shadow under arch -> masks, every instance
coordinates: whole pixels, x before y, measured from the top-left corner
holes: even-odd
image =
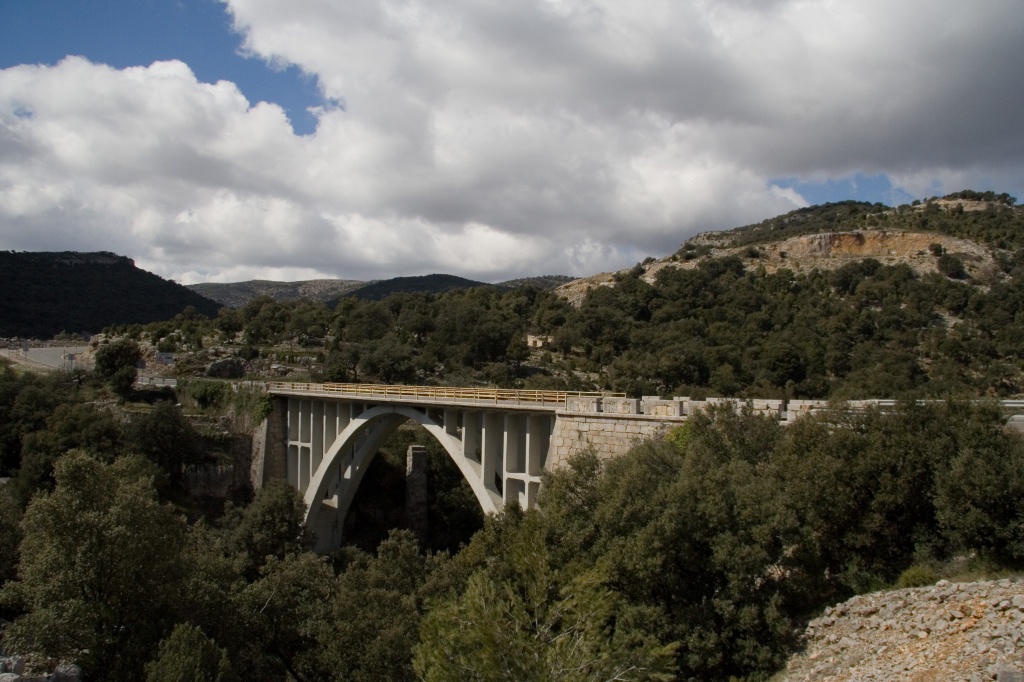
[[[304,497],[306,508],[306,525],[317,536],[317,551],[327,551],[339,547],[345,517],[369,465],[382,445],[400,425],[409,420],[416,422],[438,441],[458,468],[472,490],[484,513],[497,513],[504,507],[501,495],[495,490],[489,489],[484,483],[480,463],[464,456],[462,442],[424,412],[411,406],[389,405],[372,407],[355,417],[337,437],[312,475]]]

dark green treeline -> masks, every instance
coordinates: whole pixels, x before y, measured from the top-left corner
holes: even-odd
[[[0,488],[0,543],[20,550],[0,563],[3,615],[15,622],[4,632],[4,647],[78,661],[93,679],[414,680],[764,679],[785,662],[806,619],[849,594],[891,585],[906,569],[955,559],[1015,567],[1024,556],[1024,442],[1005,431],[996,405],[949,402],[899,405],[891,411],[830,412],[803,418],[789,428],[740,408],[697,416],[669,435],[606,463],[587,455],[547,477],[539,510],[492,517],[461,551],[427,553],[408,531],[395,531],[371,553],[348,547],[327,558],[311,554],[300,498],[284,485],[268,485],[248,504],[230,507],[218,518],[191,513],[167,472],[186,465],[147,448],[140,434],[104,426],[103,407],[80,406],[100,428],[73,436],[67,391],[48,417],[30,425],[31,406],[58,386],[0,369],[1,424],[18,424],[23,444],[65,437],[62,452],[25,501],[21,476]]]

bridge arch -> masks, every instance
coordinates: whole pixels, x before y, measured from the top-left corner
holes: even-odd
[[[306,524],[316,535],[318,549],[332,549],[340,544],[344,520],[366,471],[382,445],[400,425],[410,420],[420,425],[438,442],[456,465],[471,488],[484,513],[496,513],[503,508],[502,495],[486,485],[481,464],[465,455],[462,441],[422,410],[410,405],[391,404],[374,406],[353,417],[326,451],[316,470],[312,472],[304,496],[306,507]]]

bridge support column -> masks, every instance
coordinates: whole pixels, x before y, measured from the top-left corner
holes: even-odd
[[[517,503],[522,507],[525,496],[525,483],[520,476],[512,476],[516,474],[524,474],[523,457],[525,448],[526,430],[524,423],[526,416],[518,413],[507,413],[505,417],[503,470],[502,475],[502,494],[504,504]]]
[[[478,463],[482,463],[481,446],[481,416],[479,412],[468,410],[463,413],[463,438],[462,440],[463,450],[462,454],[465,459]]]
[[[482,476],[484,487],[501,495],[503,483],[502,468],[502,451],[504,443],[504,415],[496,412],[484,412],[481,450],[482,460]]]
[[[428,540],[428,499],[427,476],[427,447],[420,445],[409,445],[407,452],[406,471],[406,519],[409,526],[417,536],[422,544]]]
[[[273,396],[270,411],[254,437],[252,462],[250,472],[250,479],[253,489],[257,490],[271,480],[287,479],[288,435],[288,400],[281,397]]]
[[[459,418],[460,412],[454,409],[445,409],[443,415],[443,426],[447,435],[454,438],[458,438],[459,434],[460,422]]]

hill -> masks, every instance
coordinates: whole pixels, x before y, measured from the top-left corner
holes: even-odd
[[[172,318],[189,306],[208,316],[215,316],[221,305],[180,285],[138,268],[131,259],[108,252],[83,253],[73,252],[9,252],[0,252],[0,289],[5,293],[0,298],[0,336],[50,338],[63,331],[71,333],[94,333],[112,324],[146,323]]]
[[[562,275],[550,275],[519,278],[494,284],[485,283],[447,274],[432,274],[427,276],[401,277],[372,282],[350,291],[346,295],[366,300],[379,300],[393,293],[442,293],[453,290],[466,289],[482,286],[492,286],[501,290],[510,290],[522,287],[531,287],[544,290],[551,290],[575,280],[571,277]]]
[[[780,241],[791,237],[821,233],[866,229],[892,230],[940,234],[990,245],[1002,249],[1024,248],[1024,208],[1016,206],[1016,199],[1008,195],[965,190],[959,192],[893,208],[883,204],[848,201],[806,207],[758,223],[720,232],[701,235],[701,239],[725,246],[739,246]]]
[[[305,299],[327,303],[333,307],[340,298],[350,295],[370,300],[377,300],[391,293],[438,293],[451,290],[484,285],[484,283],[449,275],[430,275],[421,277],[403,277],[386,280],[363,281],[340,279],[324,279],[289,282],[255,280],[233,283],[201,283],[188,285],[189,289],[223,305],[237,309],[259,296],[266,296],[279,301]],[[509,280],[493,285],[505,289],[512,289],[522,286],[528,286],[551,290],[574,280],[572,277],[561,275],[546,275]]]
[[[507,289],[513,289],[524,286],[537,288],[547,290],[553,289],[575,280],[577,278],[563,275],[546,275],[542,276],[519,278],[505,281],[495,285]]]
[[[487,285],[485,283],[447,274],[432,274],[423,276],[399,277],[370,283],[350,291],[345,295],[367,300],[378,300],[395,293],[441,293],[457,289],[465,289]],[[334,306],[340,297],[336,297],[329,305]]]
[[[319,279],[293,282],[284,282],[261,280],[253,280],[235,283],[203,283],[188,285],[188,289],[230,308],[239,308],[251,300],[261,296],[268,296],[275,300],[288,300],[307,299],[326,303],[370,283],[358,280],[332,279]]]
[[[964,266],[960,278],[985,286],[1005,278],[1006,263],[1016,250],[1024,248],[1024,207],[1016,206],[1016,199],[1007,195],[967,190],[949,195],[895,208],[879,204],[849,201],[807,207],[757,223],[724,231],[701,233],[686,241],[676,253],[661,259],[650,258],[630,269],[582,278],[558,287],[557,294],[578,306],[591,288],[611,285],[632,271],[650,284],[665,268],[694,269],[707,260],[728,257],[740,257],[748,269],[774,273],[783,268],[798,273],[836,270],[852,262],[871,258],[889,266],[906,265],[919,275],[941,272],[940,267],[950,267],[952,258]]]

